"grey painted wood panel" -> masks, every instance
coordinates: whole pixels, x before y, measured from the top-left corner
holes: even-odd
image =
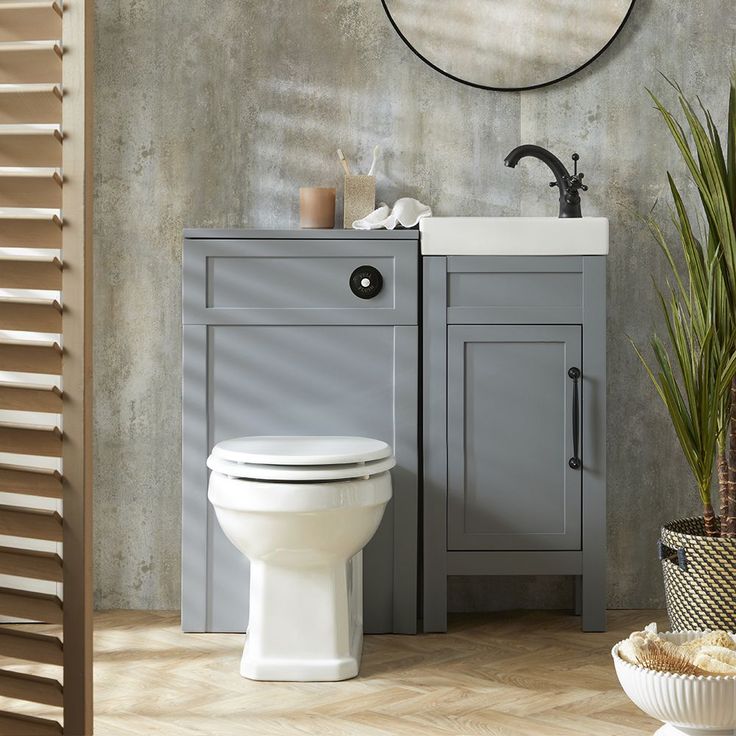
[[[252,238],[246,240],[224,239],[187,241],[183,266],[185,284],[182,309],[184,324],[417,324],[418,265],[416,243],[411,241],[295,240]],[[349,279],[354,269],[364,265],[374,266],[381,272],[384,280],[382,291],[373,299],[361,299],[350,291]]]
[[[448,324],[539,324],[580,323],[582,319],[583,284],[582,261],[579,257],[452,257],[448,259],[447,291]]]
[[[509,575],[512,570],[514,575],[574,575],[579,576],[582,571],[582,551],[545,551],[447,551],[447,575]]]
[[[569,367],[581,367],[581,331],[579,326],[556,325],[480,326],[450,325],[448,331],[448,550],[573,550],[581,548],[581,471],[570,468],[568,461],[573,454],[572,417],[572,383],[567,374]]]
[[[182,629],[187,632],[206,631],[207,611],[207,543],[208,535],[207,520],[209,512],[206,491],[208,480],[208,471],[202,457],[206,459],[210,445],[208,433],[207,378],[207,327],[203,325],[184,325],[182,332],[182,572]]]
[[[446,307],[447,258],[439,256],[423,257],[423,322],[422,326],[423,356],[422,376],[423,458],[423,600],[422,620],[424,632],[442,632],[447,630],[447,560],[446,549],[447,527],[447,423],[446,382],[447,378]]]
[[[509,272],[479,273],[457,272],[448,274],[448,307],[555,307],[582,307],[582,274],[567,272],[526,272]]]
[[[496,307],[452,307],[447,310],[447,324],[577,324],[583,321],[583,307],[512,307],[498,306]]]
[[[378,532],[364,551],[364,609],[366,632],[390,632],[394,630],[394,568],[407,567],[406,560],[395,561],[394,544],[397,504],[404,516],[399,528],[409,535],[409,546],[402,548],[410,569],[408,579],[401,575],[400,586],[411,592],[416,575],[411,559],[416,549],[410,542],[416,528],[417,454],[416,417],[405,414],[415,409],[416,401],[404,394],[410,385],[416,390],[417,327],[300,325],[296,326],[209,326],[211,389],[211,444],[240,435],[318,434],[363,435],[385,440],[396,449],[398,470],[392,473],[395,499],[388,506]],[[209,516],[208,585],[208,631],[243,631],[248,607],[247,561],[226,539],[210,509]],[[414,604],[400,607],[414,625]]]
[[[282,257],[269,255],[261,257],[221,257],[211,256],[207,258],[207,284],[206,307],[213,309],[271,309],[292,310],[306,307],[310,309],[370,309],[395,310],[395,258],[391,256],[317,256],[311,255]],[[349,288],[349,275],[366,261],[378,270],[383,276],[383,288],[376,296],[368,300],[358,299]]]
[[[240,240],[230,231],[202,231],[203,238],[184,242],[183,321],[184,394],[183,399],[183,629],[191,631],[244,631],[247,624],[249,574],[247,561],[226,539],[207,500],[206,458],[213,444],[228,437],[249,434],[359,434],[384,439],[394,447],[398,465],[392,472],[394,495],[378,532],[364,552],[364,616],[366,632],[415,633],[417,624],[418,446],[418,260],[416,236],[353,238],[350,232],[324,239],[299,233],[244,233]],[[359,300],[350,293],[347,278],[355,266],[377,261],[385,277],[384,293],[374,300]]]
[[[315,240],[387,241],[411,241],[418,242],[420,235],[418,229],[404,229],[363,231],[339,228],[327,229],[285,229],[261,230],[206,228],[185,228],[184,237],[188,240],[208,239],[245,240],[258,239],[262,240],[275,239],[302,240],[306,241]]]
[[[605,631],[607,587],[606,575],[607,557],[606,494],[606,258],[602,256],[590,256],[584,258],[584,282],[583,361],[585,366],[583,383],[586,400],[583,404],[582,439],[584,455],[583,474],[583,571],[581,583],[582,625],[584,631]]]
[[[583,256],[448,256],[447,261],[447,273],[533,273],[537,272],[546,273],[566,272],[573,273],[583,273]]]

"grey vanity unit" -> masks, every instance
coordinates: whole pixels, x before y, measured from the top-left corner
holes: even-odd
[[[364,551],[364,616],[366,632],[415,633],[417,617],[419,367],[418,362],[418,232],[412,232],[186,230],[183,267],[183,568],[182,623],[184,631],[244,632],[248,621],[248,562],[224,537],[207,498],[208,471],[205,462],[214,443],[236,436],[289,434],[361,435],[385,440],[393,446],[398,464],[392,472],[394,497],[387,508],[379,530]],[[382,275],[382,289],[364,291],[363,268]]]
[[[423,258],[423,333],[424,501],[423,619],[424,631],[446,631],[447,575],[570,575],[576,578],[576,609],[582,609],[582,629],[594,632],[605,628],[605,256],[460,256],[430,256]]]

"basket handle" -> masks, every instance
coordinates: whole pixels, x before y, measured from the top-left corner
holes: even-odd
[[[673,563],[676,562],[680,570],[687,571],[687,567],[686,550],[683,548],[674,549],[664,544],[661,539],[658,542],[658,552],[659,560],[662,561],[667,560]]]

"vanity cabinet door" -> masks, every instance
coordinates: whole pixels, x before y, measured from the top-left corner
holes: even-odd
[[[581,370],[581,327],[577,325],[448,325],[448,374],[447,415],[448,467],[448,550],[577,550],[581,548],[581,502],[582,472],[568,462],[574,457],[573,427],[574,383],[567,373],[573,366]],[[582,380],[578,384],[578,417],[582,409]]]

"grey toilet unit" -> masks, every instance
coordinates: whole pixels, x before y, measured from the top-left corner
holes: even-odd
[[[206,458],[215,442],[244,434],[357,434],[384,440],[393,446],[398,464],[392,472],[394,494],[378,533],[365,550],[364,612],[366,632],[413,633],[420,619],[424,631],[446,631],[448,576],[562,575],[575,577],[576,603],[584,630],[604,630],[606,595],[606,256],[420,256],[417,231],[243,231],[189,230],[184,245],[183,358],[183,628],[187,631],[243,631],[248,619],[248,563],[224,537],[207,502]]]
[[[364,551],[364,631],[414,633],[417,625],[418,471],[418,232],[412,232],[186,230],[183,263],[183,516],[182,627],[186,631],[243,632],[248,620],[248,562],[223,535],[207,499],[208,472],[205,462],[213,445],[223,439],[248,435],[360,435],[385,440],[394,448],[397,464],[392,473],[394,495],[376,535]]]

